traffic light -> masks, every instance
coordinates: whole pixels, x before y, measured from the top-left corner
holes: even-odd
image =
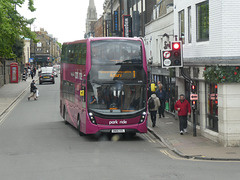
[[[177,67],[181,67],[183,66],[182,59],[182,42],[178,41],[179,42],[172,42],[172,58],[171,58],[173,66]]]
[[[168,68],[177,67],[181,67],[183,66],[182,57],[182,42],[178,41],[174,41],[176,42],[172,42],[171,47],[173,49],[169,50],[162,50],[161,53],[162,64],[162,68]]]
[[[193,94],[197,93],[196,89],[196,85],[191,85],[191,91]]]
[[[192,103],[192,107],[195,111],[196,107],[196,100],[193,100]]]

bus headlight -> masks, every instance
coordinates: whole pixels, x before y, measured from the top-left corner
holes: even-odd
[[[94,124],[96,124],[96,121],[93,115],[94,114],[90,112],[89,115],[90,121]]]
[[[143,112],[141,116],[141,118],[139,122],[139,123],[143,123],[146,117],[147,113],[145,112]]]

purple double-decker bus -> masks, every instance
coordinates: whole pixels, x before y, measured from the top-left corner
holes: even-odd
[[[80,135],[87,134],[94,134],[98,132],[107,133],[129,133],[134,134],[147,132],[147,67],[145,49],[142,40],[138,38],[130,38],[113,37],[109,38],[93,38],[64,43],[62,49],[60,97],[60,112],[65,122],[71,124],[78,130]]]

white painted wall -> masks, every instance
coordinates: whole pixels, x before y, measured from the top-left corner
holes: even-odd
[[[152,56],[153,62],[153,64],[157,64],[160,65],[160,51],[163,47],[163,43],[165,39],[164,39],[162,35],[164,34],[173,35],[174,23],[173,25],[174,19],[173,21],[174,16],[173,11],[172,11],[167,14],[149,23],[145,26],[145,44],[147,59],[149,60]],[[170,36],[170,41],[174,40],[173,39],[173,36]]]
[[[28,39],[24,40],[24,63],[28,63],[29,62],[30,54],[30,41],[31,40]]]
[[[203,42],[196,42],[196,4],[206,1],[204,0],[175,0],[174,3],[175,10],[174,13],[174,33],[178,36],[179,32],[178,12],[184,9],[185,11],[185,33],[186,43],[184,46],[184,50],[183,54],[185,58],[204,57],[229,57],[240,56],[240,53],[238,44],[240,40],[240,20],[239,22],[240,13],[239,9],[240,5],[240,1],[234,0],[209,0],[209,37],[209,41]],[[188,9],[186,9],[191,5],[192,13],[192,43],[188,44]]]
[[[240,84],[235,83],[229,84],[220,84],[218,85],[219,89],[219,94],[218,92],[219,100],[218,110],[219,112],[219,141],[225,146],[240,146],[240,119],[239,115],[240,103],[240,93],[239,95]]]

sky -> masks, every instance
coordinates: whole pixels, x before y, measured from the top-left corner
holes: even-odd
[[[87,9],[89,4],[89,0],[69,0],[65,1],[59,0],[34,0],[34,6],[37,10],[32,13],[27,8],[27,4],[28,0],[24,0],[27,2],[21,7],[23,8],[18,7],[17,9],[20,14],[27,18],[37,18],[32,26],[32,30],[38,31],[43,28],[50,34],[54,37],[57,38],[60,43],[77,40],[84,38],[85,29],[85,25],[87,13]],[[103,6],[104,0],[94,0],[97,11],[98,19],[103,12]]]

